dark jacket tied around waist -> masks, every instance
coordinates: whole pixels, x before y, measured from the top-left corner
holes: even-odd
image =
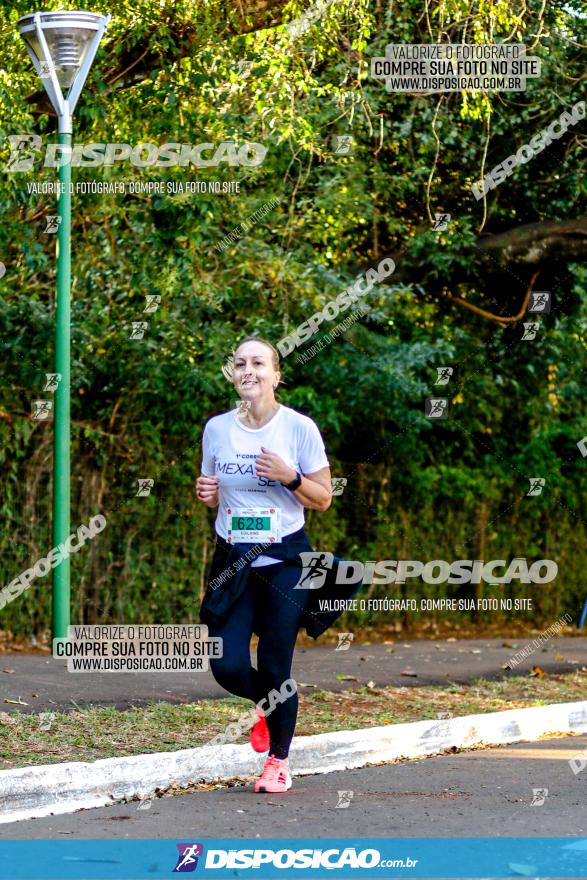
[[[324,579],[322,586],[310,589],[307,607],[302,618],[302,624],[310,637],[317,638],[338,618],[344,609],[334,610],[320,610],[320,603],[326,600],[325,607],[330,608],[336,600],[348,600],[354,597],[362,585],[362,581],[350,584],[336,584],[336,577],[341,560],[333,555],[313,551],[305,530],[301,529],[285,537],[281,543],[270,544],[228,543],[218,535],[207,589],[200,610],[200,622],[209,625],[218,625],[228,617],[232,606],[245,590],[253,561],[261,555],[279,559],[284,564],[299,568],[301,582],[309,571],[299,553],[311,553],[314,558],[321,559],[320,572],[325,573],[313,578],[306,578],[305,583],[318,583]]]

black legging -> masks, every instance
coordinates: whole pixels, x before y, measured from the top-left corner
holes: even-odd
[[[308,590],[292,590],[299,580],[300,568],[281,563],[251,569],[245,591],[231,608],[227,618],[221,625],[209,625],[209,636],[223,638],[223,657],[210,660],[210,666],[215,679],[224,688],[235,695],[250,699],[256,704],[268,696],[272,689],[279,691],[285,681],[291,677],[292,658],[301,617],[308,600]],[[298,705],[297,693],[293,693],[266,716],[270,737],[270,753],[279,758],[287,757],[295,728]],[[258,634],[257,669],[251,666],[250,643],[254,629]]]

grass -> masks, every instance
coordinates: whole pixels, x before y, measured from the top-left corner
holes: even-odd
[[[67,761],[92,761],[107,757],[132,755],[149,752],[171,751],[203,745],[251,707],[250,701],[230,696],[222,700],[202,700],[196,703],[182,704],[155,702],[121,712],[113,708],[98,707],[64,713],[56,712],[52,718],[44,714],[0,713],[0,770]],[[508,709],[584,700],[586,696],[587,672],[578,671],[570,675],[549,675],[539,678],[514,676],[496,681],[477,680],[467,685],[448,684],[442,687],[417,687],[353,688],[337,693],[299,686],[300,705],[296,735],[303,736],[340,730],[498,711]],[[242,736],[234,742],[247,742],[247,736]]]
[[[483,619],[478,622],[464,620],[460,623],[456,623],[453,615],[438,619],[433,615],[423,618],[419,616],[393,622],[365,623],[337,623],[320,636],[320,645],[337,645],[339,632],[360,631],[360,639],[363,646],[399,639],[435,640],[450,637],[461,639],[530,639],[539,635],[554,622],[554,618],[548,617],[541,621],[534,618],[529,622],[517,617]],[[52,632],[47,628],[32,640],[0,628],[0,654],[22,652],[28,654],[43,654],[50,657],[52,649]],[[297,647],[315,647],[316,641],[301,630],[296,641]],[[573,626],[563,626],[560,634],[566,638],[584,636],[584,632]],[[339,621],[345,621],[346,617],[343,613]],[[257,637],[253,636],[252,645],[256,644]]]

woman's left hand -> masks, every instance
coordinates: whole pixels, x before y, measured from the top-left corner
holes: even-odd
[[[296,476],[296,471],[292,468],[277,454],[261,447],[262,453],[256,457],[256,472],[258,476],[262,476],[268,479],[278,481],[286,484],[292,482]]]

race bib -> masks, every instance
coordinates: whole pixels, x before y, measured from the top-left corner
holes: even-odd
[[[227,508],[227,543],[281,543],[281,508]]]

